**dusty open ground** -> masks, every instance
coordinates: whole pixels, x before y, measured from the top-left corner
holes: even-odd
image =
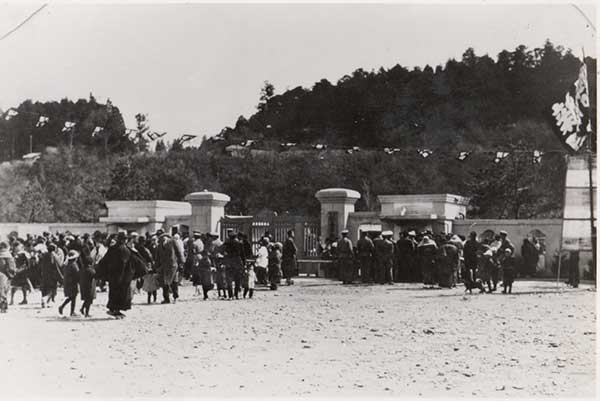
[[[463,290],[426,290],[410,283],[391,286],[343,286],[327,279],[301,279],[277,292],[258,290],[253,301],[204,301],[193,297],[193,287],[184,287],[181,301],[174,305],[144,305],[145,295],[136,295],[135,304],[125,320],[115,321],[103,312],[107,294],[99,294],[89,320],[60,318],[55,308],[42,310],[39,306],[39,293],[34,294],[35,305],[11,307],[7,315],[0,315],[2,368],[0,379],[3,397],[70,396],[135,396],[139,397],[176,396],[318,396],[341,395],[483,397],[576,396],[594,397],[595,391],[596,293],[587,286],[555,293],[555,283],[516,281],[512,295],[492,294],[463,296]]]

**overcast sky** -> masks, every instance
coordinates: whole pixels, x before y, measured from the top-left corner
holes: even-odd
[[[274,4],[266,5],[148,4],[144,5],[68,4],[51,4],[25,25],[0,43],[0,108],[5,110],[29,99],[42,101],[87,98],[90,92],[103,104],[108,96],[121,109],[128,127],[135,127],[134,115],[139,112],[147,113],[154,131],[168,131],[171,139],[182,134],[215,135],[225,126],[233,126],[239,115],[250,116],[255,110],[263,80],[274,83],[277,93],[299,86],[310,87],[322,77],[334,82],[358,68],[367,70],[391,67],[398,63],[407,67],[444,64],[449,58],[460,58],[466,48],[473,47],[478,55],[488,54],[495,58],[502,49],[512,50],[520,44],[533,48],[542,46],[545,39],[572,49],[579,56],[584,45],[586,53],[595,57],[594,33],[576,9],[566,4],[544,5],[363,5]],[[0,8],[0,36],[12,29],[43,3],[1,3]],[[582,4],[581,9],[596,23],[594,6]]]

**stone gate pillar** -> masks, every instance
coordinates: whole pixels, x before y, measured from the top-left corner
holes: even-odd
[[[230,197],[225,194],[214,192],[205,191],[191,193],[185,196],[184,200],[190,203],[192,208],[191,213],[191,219],[190,232],[196,230],[205,233],[214,231],[219,232],[219,221],[225,216],[224,207],[230,201]]]
[[[315,195],[321,205],[321,238],[324,240],[332,235],[337,237],[342,230],[346,229],[349,214],[355,211],[355,203],[360,197],[360,193],[354,190],[339,188],[329,188],[318,191]]]

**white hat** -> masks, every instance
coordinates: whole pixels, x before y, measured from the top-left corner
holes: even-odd
[[[340,234],[344,235],[349,233],[350,232],[346,229],[340,232],[342,233]]]
[[[393,236],[393,232],[388,230],[389,231],[384,231],[382,232],[382,236],[386,237],[387,236],[391,236],[389,237]]]
[[[46,245],[40,243],[36,245],[35,245],[33,249],[37,252],[46,252],[48,251]]]
[[[67,259],[70,260],[77,259],[79,257],[79,253],[75,250],[70,250],[67,255]]]
[[[408,235],[411,236],[416,236],[416,232],[413,230],[412,230],[408,232]]]

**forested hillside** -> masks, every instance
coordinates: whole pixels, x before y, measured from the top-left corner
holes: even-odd
[[[319,206],[314,192],[325,187],[348,187],[362,194],[357,210],[377,210],[377,195],[386,194],[451,192],[472,197],[469,217],[537,218],[561,216],[565,150],[556,134],[550,105],[563,99],[577,77],[581,63],[575,56],[548,42],[541,48],[531,50],[521,46],[511,52],[503,51],[495,59],[467,50],[461,60],[450,60],[443,66],[409,70],[399,66],[374,72],[358,70],[333,84],[323,79],[311,88],[297,88],[278,94],[268,82],[262,90],[255,115],[239,118],[234,128],[224,128],[220,134],[196,147],[183,148],[180,141],[157,144],[156,151],[148,151],[146,145],[153,137],[144,115],[137,114],[137,132],[127,132],[117,106],[97,104],[92,95],[86,100],[43,103],[27,101],[16,108],[18,116],[0,120],[0,154],[4,160],[15,159],[28,152],[30,135],[34,152],[53,147],[34,163],[4,163],[0,168],[0,221],[95,221],[102,212],[104,201],[110,199],[153,199],[180,200],[189,192],[206,189],[227,193],[233,199],[226,209],[229,214],[251,214],[265,207],[280,212],[317,214]],[[596,60],[588,58],[592,116],[596,115]],[[245,145],[249,151],[233,156],[224,149],[229,145]],[[71,134],[62,132],[64,121],[76,122],[70,147]],[[40,114],[50,118],[44,127],[35,128]],[[506,157],[496,161],[498,151],[507,152]],[[417,150],[429,149],[432,153],[424,157]],[[96,126],[104,128],[101,134],[92,134]],[[464,160],[457,159],[458,152],[466,152]],[[534,158],[534,151],[542,152],[541,158]],[[281,147],[288,142],[296,146]]]

